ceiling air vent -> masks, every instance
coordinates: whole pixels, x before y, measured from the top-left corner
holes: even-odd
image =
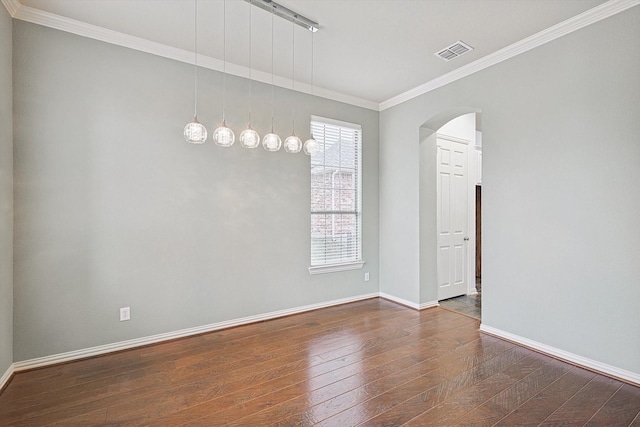
[[[443,49],[435,54],[446,61],[449,61],[470,51],[474,48],[461,41],[457,41],[457,42]]]

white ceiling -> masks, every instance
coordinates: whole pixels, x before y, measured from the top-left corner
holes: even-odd
[[[315,86],[377,104],[414,88],[599,5],[606,0],[276,0],[281,4],[319,23],[321,29],[313,37],[314,54],[313,65]],[[194,1],[184,0],[19,0],[22,5],[184,50],[193,51]],[[226,0],[226,48],[227,72],[237,66],[252,67],[255,73],[271,73],[271,14],[242,0]],[[223,0],[199,0],[198,39],[200,54],[219,60],[223,60]],[[275,16],[274,21],[274,74],[290,81],[292,77],[292,23]],[[310,83],[312,34],[301,27],[295,26],[295,79],[303,83]],[[433,54],[460,39],[472,46],[474,50],[447,63]],[[252,32],[252,54],[249,53],[249,27]]]

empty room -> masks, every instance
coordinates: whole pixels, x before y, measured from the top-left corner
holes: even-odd
[[[0,0],[0,426],[538,426],[640,426],[640,0]]]

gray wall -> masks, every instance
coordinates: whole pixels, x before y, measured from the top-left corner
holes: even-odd
[[[0,4],[0,377],[5,373],[13,361],[13,171],[12,98],[12,20],[4,7]]]
[[[420,261],[419,268],[420,286],[419,303],[436,302],[438,298],[437,277],[437,200],[437,187],[436,183],[437,165],[436,158],[437,154],[435,133],[430,133],[431,129],[422,128],[420,133],[419,154],[419,246]]]
[[[419,241],[421,215],[435,215],[435,209],[419,210],[420,126],[438,114],[460,108],[482,111],[483,145],[483,324],[636,373],[640,373],[640,223],[637,216],[640,211],[640,119],[640,6],[627,11],[577,31],[545,45],[381,113],[380,186],[381,290],[403,297],[430,290],[420,286],[419,277],[436,278],[432,271],[420,272]],[[421,150],[427,156],[430,152],[435,163],[434,151]],[[420,296],[420,300],[429,300],[430,295]],[[421,184],[430,185],[426,177]]]
[[[18,21],[14,23],[15,165],[15,360],[22,360],[181,329],[378,291],[378,175],[379,131],[378,112],[295,93],[297,129],[306,138],[311,114],[362,124],[363,130],[363,251],[365,270],[309,276],[310,217],[309,162],[308,156],[243,149],[238,145],[226,150],[210,143],[198,147],[184,142],[181,131],[193,114],[193,68],[189,65]],[[200,99],[199,118],[211,132],[221,116],[221,73],[203,69],[199,74]],[[238,133],[246,125],[250,86],[248,80],[227,77],[227,123]],[[263,134],[268,130],[271,116],[271,90],[269,85],[253,83],[253,126]],[[275,129],[282,137],[291,133],[292,91],[276,89]],[[132,321],[118,322],[118,310],[130,305]],[[363,271],[371,271],[371,281],[363,282]]]

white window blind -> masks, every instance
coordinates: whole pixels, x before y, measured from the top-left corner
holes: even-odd
[[[361,126],[322,118],[313,117],[311,123],[311,132],[319,146],[318,151],[311,155],[311,267],[326,266],[358,262],[362,261],[361,250]]]

